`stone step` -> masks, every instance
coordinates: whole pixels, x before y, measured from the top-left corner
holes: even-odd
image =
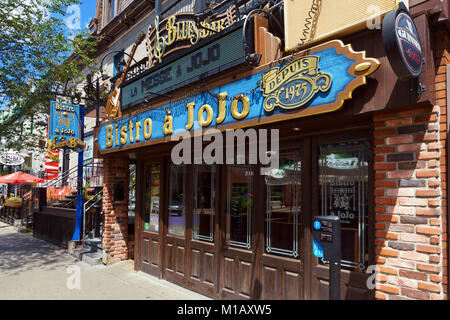
[[[93,253],[87,253],[83,255],[82,260],[82,261],[87,263],[91,265],[97,265],[102,263],[102,253],[100,252],[95,252]]]
[[[102,243],[101,239],[97,238],[93,238],[95,239],[87,239],[83,241],[83,248],[91,250],[89,251],[91,252],[101,252],[102,250]]]
[[[72,256],[79,260],[87,263],[91,265],[95,265],[103,263],[102,262],[102,253],[100,252],[92,252],[88,249],[84,248],[77,248],[72,251]]]

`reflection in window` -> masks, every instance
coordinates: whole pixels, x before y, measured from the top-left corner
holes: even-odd
[[[184,236],[185,232],[185,201],[184,197],[185,193],[186,169],[185,165],[177,165],[171,164],[170,167],[169,195],[168,222],[168,233],[173,235]]]
[[[285,152],[280,153],[279,168],[273,169],[267,173],[265,178],[266,192],[266,217],[265,230],[266,252],[276,254],[291,256],[295,258],[299,257],[298,228],[301,198],[301,161],[299,152],[295,151]]]
[[[247,166],[228,166],[227,169],[227,218],[226,216],[227,230],[226,239],[228,244],[232,246],[243,247],[248,249],[251,248],[251,213],[253,202],[253,194],[251,188],[254,170]]]
[[[160,188],[160,165],[152,164],[147,166],[146,171],[145,203],[144,213],[145,211],[144,230],[154,232],[159,232],[159,210]]]
[[[319,166],[320,201],[320,211],[322,215],[338,215],[341,219],[341,238],[342,266],[351,270],[362,270],[367,266],[368,256],[367,246],[368,198],[368,149],[369,147],[367,142],[354,142],[332,145],[324,145],[320,147]]]
[[[194,191],[193,226],[193,239],[211,242],[213,242],[214,234],[215,199],[215,166],[201,165],[196,165],[194,168]]]

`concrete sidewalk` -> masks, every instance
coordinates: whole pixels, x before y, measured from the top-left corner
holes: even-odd
[[[208,298],[185,289],[163,280],[133,270],[133,261],[127,261],[108,266],[101,265],[93,266],[79,261],[69,255],[67,251],[44,241],[33,238],[31,234],[24,234],[16,232],[13,227],[0,222],[0,300],[7,300],[11,299],[20,300],[75,300],[79,299],[96,300],[109,300],[113,299],[128,300],[203,300]],[[70,281],[79,270],[80,289],[69,289],[67,283],[72,284],[77,283]]]

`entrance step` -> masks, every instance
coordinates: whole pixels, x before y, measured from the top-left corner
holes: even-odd
[[[102,253],[100,252],[93,252],[88,249],[84,248],[77,248],[79,249],[74,249],[72,252],[72,256],[79,260],[87,263],[91,265],[97,265],[102,263]]]
[[[82,261],[87,263],[91,265],[97,265],[102,263],[102,253],[100,252],[90,252],[92,253],[87,253],[83,255]]]
[[[90,239],[85,239],[83,242],[83,248],[86,249],[90,250],[90,252],[102,252],[102,240],[99,238],[94,238]]]

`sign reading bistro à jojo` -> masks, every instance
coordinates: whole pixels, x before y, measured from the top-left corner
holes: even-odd
[[[68,148],[77,151],[81,151],[84,146],[80,136],[81,133],[80,128],[80,106],[56,101],[50,101],[50,113],[48,134],[49,138],[47,145],[47,149],[50,150],[61,148]]]
[[[98,134],[98,143],[101,154],[169,141],[173,138],[189,133],[202,133],[204,129],[212,128],[223,130],[255,126],[267,123],[331,112],[340,109],[346,99],[350,99],[354,89],[366,83],[366,77],[376,71],[380,64],[378,60],[365,57],[365,52],[354,52],[350,45],[345,45],[338,39],[300,53],[293,59],[280,60],[280,65],[272,68],[262,67],[247,74],[240,75],[236,81],[178,100],[135,114],[102,124]]]

